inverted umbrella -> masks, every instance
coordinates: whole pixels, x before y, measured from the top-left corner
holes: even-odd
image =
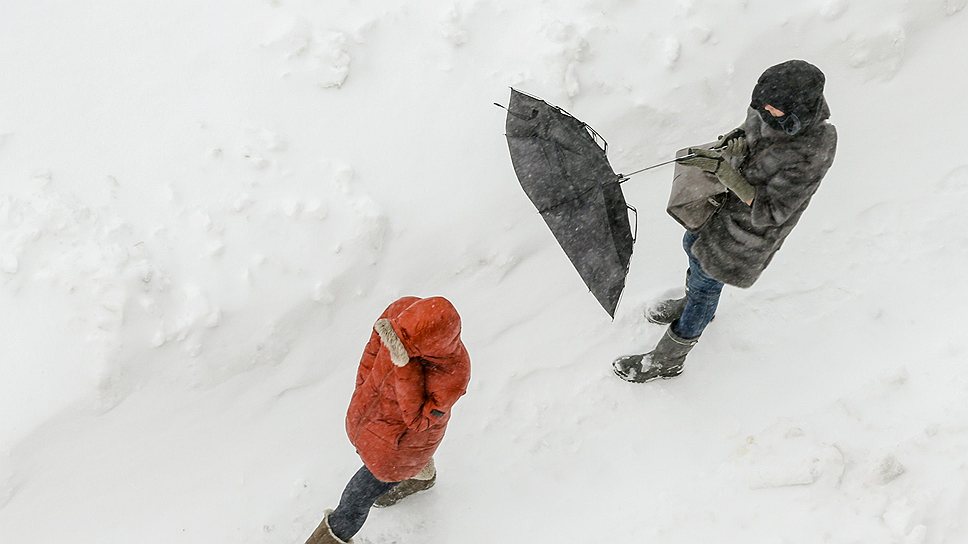
[[[559,108],[512,88],[506,124],[506,135],[514,170],[522,187],[541,215],[589,289],[612,318],[624,288],[634,241],[628,214],[629,208],[618,183],[624,178],[613,171],[606,157],[607,144],[586,124]]]
[[[624,175],[616,174],[606,158],[607,144],[595,130],[562,109],[530,95],[511,88],[510,102],[507,108],[506,135],[514,170],[522,187],[541,215],[589,289],[612,318],[624,288],[635,237],[627,213],[636,210],[626,203],[620,184],[632,175],[696,155],[688,154]]]

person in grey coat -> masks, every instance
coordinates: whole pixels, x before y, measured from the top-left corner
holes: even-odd
[[[798,221],[834,160],[837,141],[836,128],[828,122],[830,112],[823,93],[826,76],[818,68],[802,60],[791,60],[767,69],[756,83],[746,120],[742,126],[722,137],[712,149],[689,149],[696,156],[679,162],[703,170],[715,176],[728,190],[727,196],[716,211],[698,230],[686,232],[682,242],[689,261],[685,298],[663,302],[648,311],[647,316],[651,322],[670,325],[652,352],[622,357],[613,362],[614,373],[625,380],[638,383],[680,375],[686,357],[715,314],[724,284],[745,288],[752,286],[770,262]]]

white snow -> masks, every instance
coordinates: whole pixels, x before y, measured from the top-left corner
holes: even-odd
[[[393,299],[404,294],[449,296],[461,312],[475,374],[436,459],[441,478],[433,491],[372,515],[356,541],[366,544],[517,542],[968,543],[968,340],[965,336],[968,183],[966,74],[961,65],[968,27],[964,0],[667,1],[571,0],[565,2],[278,0],[35,2],[6,2],[0,22],[0,537],[5,543],[302,543],[360,464],[342,429],[359,355],[377,314]],[[604,134],[615,169],[630,172],[732,128],[743,119],[751,87],[764,67],[789,58],[809,59],[827,71],[827,94],[841,138],[837,161],[805,216],[762,279],[751,290],[726,289],[717,319],[694,350],[682,377],[658,384],[629,385],[610,374],[612,357],[650,348],[663,331],[641,318],[645,304],[682,283],[681,229],[664,213],[670,170],[660,170],[625,184],[626,198],[639,209],[639,237],[623,302],[612,323],[587,291],[514,179],[503,135],[505,101],[511,84],[563,106]]]

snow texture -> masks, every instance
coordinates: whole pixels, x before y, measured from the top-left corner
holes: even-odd
[[[944,544],[968,542],[968,339],[962,334],[968,197],[966,75],[957,62],[968,32],[964,0],[813,0],[781,4],[755,0],[385,1],[311,0],[36,2],[6,2],[0,21],[0,384],[0,543],[303,543],[360,463],[342,430],[359,355],[381,310],[398,295],[446,295],[460,310],[475,373],[436,458],[440,478],[434,490],[372,515],[356,540],[362,544],[525,542]],[[624,298],[612,323],[587,291],[516,182],[503,138],[504,112],[496,108],[512,85],[562,105],[606,136],[615,170],[627,172],[668,158],[682,146],[710,140],[742,122],[753,84],[763,68],[790,58],[809,59],[828,73],[827,95],[841,139],[837,160],[803,219],[760,281],[751,290],[726,289],[718,316],[691,354],[682,377],[656,384],[630,385],[610,375],[613,357],[650,348],[664,330],[644,322],[643,307],[682,284],[681,230],[664,212],[671,170],[656,170],[624,185],[627,199],[639,209],[639,235]]]

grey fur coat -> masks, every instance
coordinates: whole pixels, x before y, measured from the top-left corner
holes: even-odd
[[[733,164],[756,189],[756,195],[751,208],[731,193],[721,208],[697,233],[698,238],[691,250],[706,273],[724,283],[744,288],[752,286],[770,262],[800,218],[834,159],[837,142],[836,128],[827,121],[830,113],[825,101],[817,120],[802,132],[791,137],[766,125],[755,110],[749,109],[747,118],[741,128],[745,130],[749,152],[745,158]]]

